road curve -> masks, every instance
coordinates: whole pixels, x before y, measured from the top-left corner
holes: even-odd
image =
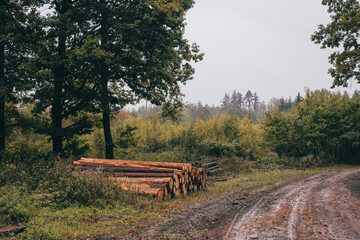
[[[360,240],[360,202],[358,198],[354,197],[346,186],[347,182],[351,179],[360,179],[360,170],[349,170],[347,171],[318,174],[303,180],[290,184],[275,191],[259,201],[244,214],[240,213],[235,217],[223,240],[268,239],[291,239],[323,240],[336,239],[347,239]]]

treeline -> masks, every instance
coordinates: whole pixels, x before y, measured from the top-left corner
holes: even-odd
[[[54,154],[63,154],[63,142],[91,132],[96,121],[93,115],[100,116],[104,133],[107,158],[112,158],[114,145],[111,134],[110,123],[112,114],[127,105],[145,99],[156,105],[162,106],[163,112],[176,118],[177,110],[183,106],[180,91],[180,84],[192,78],[194,71],[189,62],[202,60],[202,56],[196,44],[191,45],[184,37],[185,14],[194,4],[193,0],[177,1],[111,1],[89,0],[74,1],[68,0],[59,1],[51,0],[17,1],[6,0],[0,3],[0,153],[6,149],[6,139],[14,128],[32,128],[35,132],[49,136],[52,142],[52,146]],[[26,118],[19,109],[23,106],[31,109],[31,118]]]
[[[301,157],[311,155],[317,162],[334,163],[360,163],[360,128],[359,124],[360,118],[360,94],[357,90],[351,97],[348,94],[332,93],[326,90],[319,90],[312,92],[308,91],[305,98],[299,104],[296,108],[289,112],[281,112],[277,109],[266,113],[266,119],[264,123],[265,135],[264,133],[265,142],[272,150],[283,157],[300,159]]]
[[[231,115],[235,115],[241,118],[247,117],[252,123],[261,123],[265,118],[265,111],[271,111],[277,108],[280,112],[287,112],[298,105],[302,99],[299,92],[293,101],[291,97],[285,98],[284,97],[278,98],[273,98],[267,103],[263,100],[260,97],[256,92],[252,93],[249,89],[244,96],[241,92],[235,90],[231,93],[225,93],[218,106],[214,105],[210,106],[199,102],[195,104],[193,103],[188,103],[180,114],[179,120],[182,122],[188,122],[186,121],[194,122],[198,119],[210,119],[217,115],[220,115],[224,113]],[[162,116],[162,111],[161,107],[155,106],[147,103],[135,109],[129,111],[131,115],[146,118],[153,121],[160,120]]]

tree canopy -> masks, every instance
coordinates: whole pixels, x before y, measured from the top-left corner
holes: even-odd
[[[326,90],[318,90],[313,92],[308,91],[305,98],[290,112],[280,112],[277,110],[266,113],[266,120],[264,124],[265,134],[265,138],[271,148],[281,156],[294,157],[301,157],[310,154],[314,156],[317,160],[340,163],[359,163],[360,130],[358,124],[360,117],[359,93],[357,91],[351,98],[347,94],[333,93]]]
[[[196,44],[190,44],[184,37],[186,11],[193,7],[194,1],[190,0],[124,0],[120,1],[88,0],[75,1],[67,0],[58,1],[52,0],[14,1],[8,0],[1,4],[0,47],[0,151],[5,149],[5,106],[12,98],[17,99],[14,92],[23,91],[27,97],[31,97],[35,105],[33,112],[38,115],[39,132],[51,136],[54,153],[61,153],[63,149],[63,141],[88,132],[93,126],[88,113],[101,113],[106,145],[106,157],[113,158],[110,125],[111,115],[128,104],[144,99],[163,108],[163,112],[176,118],[178,110],[183,106],[180,90],[180,85],[193,78],[194,70],[190,63],[200,61],[203,56]],[[41,15],[40,9],[46,13]]]
[[[325,26],[320,24],[318,30],[311,36],[311,40],[317,44],[321,44],[321,48],[334,48],[338,50],[329,56],[329,62],[334,66],[328,70],[333,79],[333,87],[338,86],[342,86],[347,87],[349,80],[355,80],[360,84],[360,50],[359,46],[360,22],[360,5],[358,0],[323,0],[322,4],[327,6],[331,18],[331,22]]]

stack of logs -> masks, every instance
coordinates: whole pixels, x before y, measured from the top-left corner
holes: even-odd
[[[203,168],[198,168],[191,165],[193,164],[178,163],[138,161],[118,160],[111,160],[87,158],[82,158],[78,161],[73,161],[73,168],[78,171],[99,170],[110,173],[109,180],[113,183],[115,183],[125,190],[138,193],[143,193],[156,196],[159,199],[168,199],[172,197],[176,197],[182,194],[186,195],[190,191],[196,191],[205,187],[206,185],[207,176]]]

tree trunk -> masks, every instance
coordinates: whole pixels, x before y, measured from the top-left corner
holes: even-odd
[[[110,120],[110,112],[109,108],[108,103],[105,104],[108,106],[104,106],[103,109],[103,118],[102,120],[104,133],[105,141],[105,158],[108,159],[112,159],[114,158],[113,154],[113,150],[114,146],[111,133]]]
[[[102,120],[104,133],[105,143],[105,159],[113,159],[114,157],[113,150],[114,146],[112,138],[110,122],[110,117],[111,113],[110,106],[110,99],[108,87],[109,79],[109,70],[107,64],[103,63],[101,70],[101,75],[102,97],[101,101],[102,107],[102,112],[103,116]],[[107,12],[104,12],[102,21],[102,25],[100,30],[101,38],[101,46],[106,49],[106,46],[108,42],[108,29]],[[105,4],[105,2],[102,3]]]

